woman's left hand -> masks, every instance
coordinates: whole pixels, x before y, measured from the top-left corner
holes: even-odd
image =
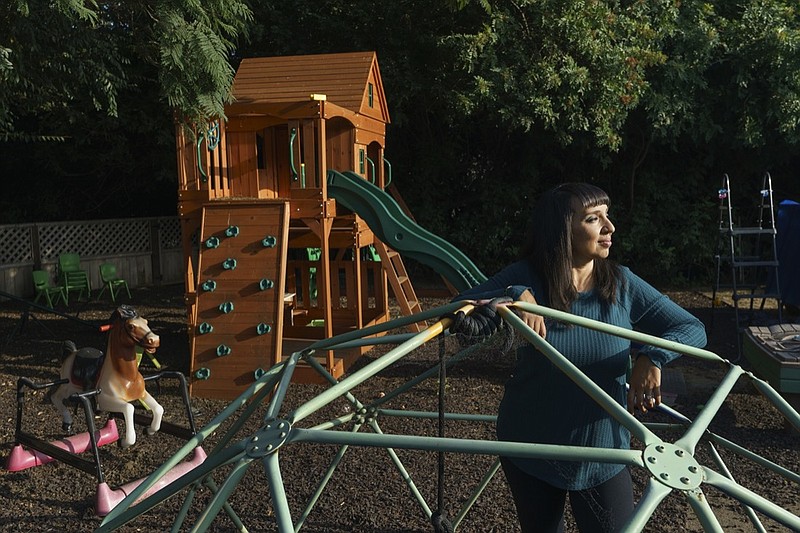
[[[629,383],[630,387],[628,393],[627,399],[628,411],[632,413],[636,411],[645,412],[661,404],[661,369],[652,363],[650,359],[645,355],[637,356],[634,362]]]

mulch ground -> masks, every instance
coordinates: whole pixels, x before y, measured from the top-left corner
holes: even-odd
[[[424,508],[437,509],[438,454],[398,449],[394,458],[385,449],[350,446],[301,528],[310,532],[433,532]],[[745,379],[740,379],[713,420],[710,430],[795,473],[793,482],[726,450],[717,448],[735,481],[800,516],[797,479],[800,472],[800,437],[788,430],[779,412]],[[16,382],[22,376],[40,384],[57,378],[62,341],[70,339],[81,345],[104,349],[103,338],[84,325],[53,314],[33,312],[23,324],[20,304],[0,301],[0,414],[0,453],[5,459],[15,442]],[[96,483],[94,477],[58,462],[18,472],[0,471],[0,531],[71,532],[93,531],[101,524],[92,507]],[[490,343],[446,373],[446,409],[450,412],[493,415],[502,395],[503,385],[512,370],[513,354],[500,352],[499,343]],[[162,338],[157,360],[167,368],[186,372],[189,352],[182,286],[135,289],[131,303]],[[282,477],[293,520],[297,522],[339,448],[332,446],[289,443],[278,451]],[[182,445],[180,439],[164,434],[145,436],[141,430],[136,445],[124,450],[115,445],[103,446],[100,453],[108,485],[115,487],[151,473]],[[691,419],[697,417],[727,368],[684,356],[670,366],[664,380],[671,406]],[[251,532],[277,530],[267,475],[258,459],[251,465],[228,502]],[[456,528],[464,532],[518,532],[513,506],[501,471],[494,477]],[[708,349],[749,369],[747,360],[737,360],[736,331],[730,306],[712,310],[708,296],[696,291],[672,291],[669,295],[705,322],[709,335]],[[446,454],[443,483],[445,511],[452,522],[494,461],[493,456]],[[397,362],[355,388],[352,395],[366,405],[438,363],[439,345],[434,341]],[[644,531],[697,531],[702,529],[684,495],[673,491],[659,506]],[[48,441],[60,437],[60,418],[41,392],[28,392],[24,404],[24,429]],[[724,531],[756,531],[737,502],[704,484],[704,492]],[[119,531],[168,531],[185,498],[175,497],[123,527]],[[437,411],[438,381],[432,378],[384,405],[396,410]],[[377,420],[383,433],[436,436],[437,421],[383,415]],[[447,421],[446,436],[474,439],[494,439],[491,423]],[[177,387],[167,382],[157,394],[166,411],[165,419],[185,426],[186,418]],[[109,317],[113,304],[107,301],[75,304],[66,312],[88,322],[101,322]],[[286,414],[326,389],[322,385],[292,384],[280,412]],[[341,397],[298,424],[304,428],[349,413],[351,405]],[[224,409],[227,401],[193,399],[199,428]],[[202,488],[194,499],[184,531],[189,529],[210,500],[210,492]],[[259,430],[263,409],[238,432],[232,443]],[[235,531],[232,521],[223,513],[214,521],[210,531]],[[351,371],[372,362],[389,348],[383,347],[364,354]],[[633,469],[637,498],[646,485],[647,476],[641,469]],[[719,472],[705,446],[701,446],[694,457]],[[224,424],[203,447],[211,452],[228,425]],[[766,531],[789,531],[769,518],[761,517]],[[667,442],[674,442],[683,432],[659,432]],[[442,304],[442,300],[423,300],[423,309]],[[662,414],[649,415],[646,421],[670,421]],[[220,469],[213,478],[221,484],[228,471]],[[449,355],[457,349],[453,339],[445,346]],[[411,484],[426,504],[412,497]],[[568,515],[568,531],[576,530]],[[154,371],[146,365],[143,374]]]

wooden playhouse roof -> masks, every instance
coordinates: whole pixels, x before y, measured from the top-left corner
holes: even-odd
[[[327,101],[358,114],[362,114],[389,123],[389,116],[375,51],[361,52],[255,58],[244,59],[237,70],[232,91],[236,103],[247,104],[263,104],[308,102],[312,95],[326,94]]]

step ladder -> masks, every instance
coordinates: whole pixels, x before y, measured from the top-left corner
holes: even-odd
[[[378,253],[390,284],[403,316],[408,316],[420,312],[422,309],[414,290],[401,257],[399,253],[389,247],[381,241],[376,239],[374,243],[374,247]],[[424,330],[427,325],[423,323],[415,323],[408,326],[412,332],[420,332]]]
[[[776,226],[771,175],[766,171],[759,194],[759,199],[756,205],[756,225],[743,225],[739,212],[733,203],[729,176],[725,174],[719,191],[720,213],[717,246],[715,255],[716,273],[712,297],[712,326],[713,324],[713,312],[719,303],[718,294],[721,288],[726,288],[731,290],[737,330],[737,344],[739,355],[741,355],[741,334],[753,319],[755,301],[760,300],[759,310],[763,311],[766,300],[773,299],[777,302],[778,322],[782,321],[776,238],[777,233]],[[749,302],[748,320],[740,314],[740,305],[742,301]],[[729,279],[723,281],[723,270],[728,270]]]

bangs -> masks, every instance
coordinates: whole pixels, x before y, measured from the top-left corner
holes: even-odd
[[[601,205],[610,205],[610,199],[607,193],[598,187],[587,183],[576,183],[571,185],[569,192],[572,196],[584,209]]]

